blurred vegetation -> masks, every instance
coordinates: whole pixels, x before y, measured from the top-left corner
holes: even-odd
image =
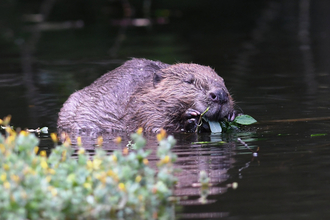
[[[159,160],[157,164],[158,170],[152,169],[147,158],[151,151],[143,149],[147,141],[142,137],[142,129],[131,135],[132,140],[131,149],[125,148],[121,151],[115,151],[110,156],[101,148],[103,140],[101,136],[97,141],[97,148],[94,157],[90,156],[83,147],[79,136],[77,140],[79,149],[76,153],[78,157],[73,159],[72,155],[75,151],[71,146],[71,140],[66,136],[63,144],[58,145],[58,138],[53,132],[51,136],[55,145],[50,155],[38,148],[39,140],[35,135],[24,131],[14,131],[9,125],[10,117],[6,117],[4,120],[0,120],[0,124],[4,127],[6,134],[0,136],[0,192],[0,219],[7,219],[115,219],[174,219],[174,210],[172,192],[176,179],[173,175],[174,171],[173,164],[177,156],[171,152],[171,148],[175,145],[176,141],[172,136],[167,136],[164,130],[156,136],[159,142],[157,153]],[[116,138],[118,144],[122,138]]]

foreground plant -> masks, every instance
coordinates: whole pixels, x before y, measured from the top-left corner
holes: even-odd
[[[174,137],[170,136],[166,138],[165,131],[158,135],[159,147],[157,154],[160,159],[157,172],[149,167],[147,156],[151,153],[143,149],[145,142],[141,130],[131,136],[135,147],[133,152],[124,151],[114,151],[112,155],[107,155],[103,149],[97,149],[92,161],[82,146],[77,152],[79,157],[74,160],[71,156],[74,151],[71,147],[69,138],[61,145],[56,147],[48,158],[45,151],[40,151],[37,156],[39,140],[33,134],[23,131],[18,133],[12,130],[4,119],[3,124],[6,128],[6,135],[0,135],[0,219],[118,219],[170,219],[174,211],[171,204],[172,188],[177,180],[173,175],[173,163],[177,157],[170,150],[175,143]],[[56,136],[52,135],[53,140],[57,141]],[[100,139],[98,144],[103,144]],[[78,145],[82,144],[78,140]]]

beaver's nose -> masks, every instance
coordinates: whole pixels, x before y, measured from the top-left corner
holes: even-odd
[[[229,99],[228,94],[224,89],[219,89],[215,90],[209,93],[209,95],[210,99],[214,102],[219,102],[217,103],[223,104],[227,102],[228,102]]]

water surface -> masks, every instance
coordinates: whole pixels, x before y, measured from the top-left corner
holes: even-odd
[[[34,49],[26,50],[25,44],[34,34],[27,34],[25,39],[18,35],[1,41],[0,80],[1,103],[0,116],[12,115],[14,126],[33,128],[47,126],[55,132],[57,115],[62,104],[71,93],[88,85],[104,73],[118,66],[130,57],[143,57],[170,63],[183,62],[194,62],[213,67],[223,78],[236,101],[237,107],[257,119],[259,123],[242,129],[242,131],[223,134],[187,134],[175,135],[179,142],[173,150],[178,154],[177,168],[182,168],[175,194],[186,199],[181,201],[182,208],[176,214],[182,219],[329,219],[330,167],[330,124],[330,101],[329,29],[328,25],[330,4],[325,1],[314,2],[307,0],[284,1],[222,1],[213,5],[207,1],[202,5],[194,1],[189,6],[162,4],[154,6],[161,8],[168,7],[172,13],[166,25],[154,25],[151,29],[140,27],[127,27],[125,38],[117,49],[115,56],[110,56],[118,35],[119,27],[113,26],[111,22],[85,24],[82,28],[42,31]],[[193,186],[201,170],[207,171],[212,185],[207,204],[203,205],[198,202],[199,189]],[[42,137],[41,146],[50,150],[53,145],[47,135]],[[156,149],[155,138],[150,136],[147,148]],[[114,149],[110,136],[105,139],[105,148]],[[198,141],[225,142],[220,144],[192,144]],[[93,139],[86,138],[86,145],[93,149]],[[236,139],[240,138],[248,144],[249,149]],[[238,183],[237,189],[232,189],[229,184]],[[151,162],[156,163],[155,154],[151,154]],[[256,157],[252,153],[259,150]]]

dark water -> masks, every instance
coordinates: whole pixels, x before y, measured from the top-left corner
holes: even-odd
[[[257,119],[259,123],[245,128],[241,131],[228,134],[177,135],[178,145],[173,149],[178,155],[177,166],[182,169],[175,194],[179,196],[188,196],[177,215],[183,219],[328,219],[330,215],[330,123],[330,61],[330,33],[329,18],[330,4],[326,1],[295,0],[288,1],[220,1],[216,3],[212,1],[184,3],[155,3],[154,9],[169,9],[168,24],[156,24],[149,28],[128,26],[122,39],[118,37],[119,28],[109,21],[101,23],[85,23],[84,28],[41,31],[39,36],[33,33],[22,35],[11,24],[3,29],[3,37],[0,42],[0,85],[1,99],[0,118],[11,113],[14,126],[33,128],[48,125],[55,132],[57,114],[62,104],[71,93],[89,84],[105,72],[118,66],[130,57],[143,57],[170,63],[191,62],[212,66],[225,80],[239,107],[246,113]],[[205,206],[198,203],[198,188],[191,186],[198,181],[198,175],[201,170],[207,171],[212,185],[208,202]],[[226,141],[224,144],[209,145],[191,144],[197,141]],[[51,142],[46,135],[41,142],[42,147],[51,148]],[[154,148],[154,138],[150,137],[148,148]],[[105,147],[111,148],[111,138],[105,140]],[[250,150],[236,139],[240,138],[250,146]],[[228,186],[234,182],[239,183],[236,190]],[[86,138],[86,142],[92,145],[93,139]],[[251,154],[259,149],[257,158]],[[79,16],[70,19],[79,20]]]

